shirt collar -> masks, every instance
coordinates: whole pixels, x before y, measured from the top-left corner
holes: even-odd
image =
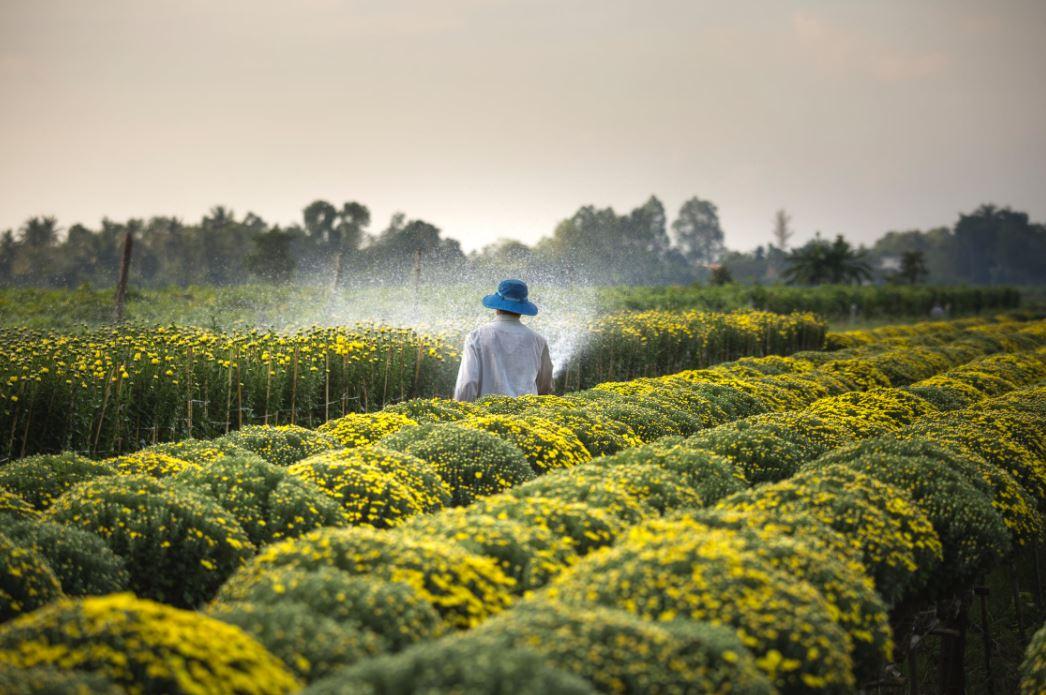
[[[507,314],[495,314],[495,320],[502,321],[506,321],[520,323],[520,317]]]

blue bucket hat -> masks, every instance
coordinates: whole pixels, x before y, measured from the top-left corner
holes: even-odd
[[[482,303],[488,309],[498,309],[522,315],[533,316],[537,315],[538,309],[535,305],[527,300],[528,290],[526,283],[520,280],[508,279],[500,282],[494,294],[484,296]]]

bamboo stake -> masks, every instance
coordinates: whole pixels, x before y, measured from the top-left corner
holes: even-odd
[[[129,228],[125,235],[116,291],[115,298],[114,317],[115,323],[122,323],[124,316],[124,304],[133,244],[133,237],[132,232]]]

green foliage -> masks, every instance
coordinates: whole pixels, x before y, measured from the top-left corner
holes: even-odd
[[[257,454],[270,463],[282,466],[287,466],[309,456],[335,448],[338,444],[333,438],[317,431],[294,425],[269,426],[261,425],[251,425],[221,437],[218,441],[227,442]]]
[[[730,494],[743,490],[746,486],[746,478],[730,458],[694,446],[682,439],[665,438],[654,443],[629,449],[595,461],[599,466],[611,466],[623,464],[654,464],[681,478],[682,482],[700,497],[699,506],[707,506]]]
[[[503,642],[505,652],[530,648],[541,654],[547,664],[582,677],[601,693],[670,693],[691,692],[714,693],[736,692],[754,695],[773,691],[763,674],[756,668],[751,654],[729,629],[686,620],[658,623],[644,620],[624,611],[601,607],[569,606],[546,600],[537,599],[524,602],[485,623],[471,633],[470,637]]]
[[[62,593],[60,583],[43,557],[35,548],[17,545],[0,531],[0,623],[22,613],[31,611],[61,596]]]
[[[94,461],[70,452],[61,454],[39,455],[22,458],[0,467],[0,487],[16,493],[38,510],[44,510],[50,506],[55,499],[75,484],[101,476],[114,474],[115,470],[107,464]]]
[[[220,591],[214,603],[250,603],[262,605],[279,605],[287,602],[304,605],[314,612],[354,629],[364,630],[381,638],[384,648],[397,651],[417,641],[435,638],[444,632],[445,627],[439,614],[419,591],[404,583],[363,575],[356,576],[333,567],[322,566],[309,570],[288,566],[277,566],[260,572],[244,570],[232,576]]]
[[[45,667],[19,668],[0,664],[0,691],[10,695],[124,695],[125,691],[100,674]]]
[[[0,662],[16,667],[50,666],[95,673],[132,692],[183,694],[206,692],[241,692],[247,689],[259,694],[282,695],[300,686],[282,663],[242,631],[194,611],[182,610],[125,594],[60,600],[0,627]]]
[[[520,495],[517,491],[486,497],[468,508],[470,512],[514,520],[524,524],[546,528],[554,535],[568,540],[578,555],[583,555],[610,544],[625,530],[626,524],[620,517],[605,508],[582,502],[571,501],[560,497],[548,497],[535,494]]]
[[[277,657],[302,681],[309,682],[322,677],[339,668],[376,654],[380,651],[379,641],[373,634],[342,625],[323,615],[314,612],[301,604],[289,602],[276,605],[261,605],[248,603],[218,604],[206,611],[209,616],[239,628],[255,639],[271,653]]]
[[[293,538],[318,527],[336,525],[344,521],[338,505],[319,489],[291,474],[285,469],[250,454],[246,456],[227,456],[207,465],[188,469],[176,475],[172,482],[196,491],[214,500],[232,515],[254,545],[261,546],[283,538]]]
[[[130,586],[137,595],[184,607],[192,607],[210,598],[226,578],[251,555],[254,548],[234,517],[209,498],[185,488],[167,484],[142,476],[110,476],[84,483],[61,496],[47,513],[49,519],[95,533],[103,539],[114,553],[124,559],[131,579]]]
[[[1034,634],[1025,651],[1025,656],[1020,668],[1021,674],[1020,691],[1021,695],[1040,695],[1046,688],[1046,624]]]
[[[128,589],[129,577],[123,560],[112,551],[100,537],[79,528],[42,521],[25,521],[0,521],[0,531],[18,546],[31,549],[45,561],[60,582],[63,592],[69,596],[98,595],[118,592]]]
[[[496,493],[531,479],[534,475],[525,457],[517,447],[488,432],[461,427],[451,424],[426,424],[404,429],[382,440],[382,446],[407,453],[431,464],[443,480],[451,487],[453,505],[468,505],[479,497]]]
[[[17,520],[30,520],[40,518],[39,512],[35,509],[19,495],[0,486],[0,519],[5,518]]]
[[[429,695],[452,695],[458,693],[485,693],[491,695],[593,695],[597,692],[576,676],[554,668],[535,652],[528,649],[505,651],[499,643],[466,637],[452,637],[420,645],[402,653],[370,659],[339,671],[307,688],[302,695],[339,695],[345,693],[375,694],[392,693],[425,693]]]
[[[432,604],[448,623],[457,627],[469,627],[506,607],[510,602],[510,592],[514,584],[491,559],[471,554],[451,543],[423,538],[397,531],[383,531],[365,527],[345,529],[320,529],[300,538],[274,544],[262,550],[241,573],[249,576],[280,567],[310,568],[334,567],[355,575],[366,575],[407,583],[425,600]]]

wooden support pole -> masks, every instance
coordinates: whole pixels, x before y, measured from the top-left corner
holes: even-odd
[[[114,319],[115,323],[122,323],[124,316],[124,307],[127,284],[133,244],[133,236],[132,232],[129,228],[124,237],[123,247],[115,296]]]
[[[989,594],[989,590],[987,586],[978,586],[973,590],[979,601],[981,629],[983,644],[987,691],[988,695],[993,695],[995,694],[992,670],[990,626],[987,605],[987,598]]]

